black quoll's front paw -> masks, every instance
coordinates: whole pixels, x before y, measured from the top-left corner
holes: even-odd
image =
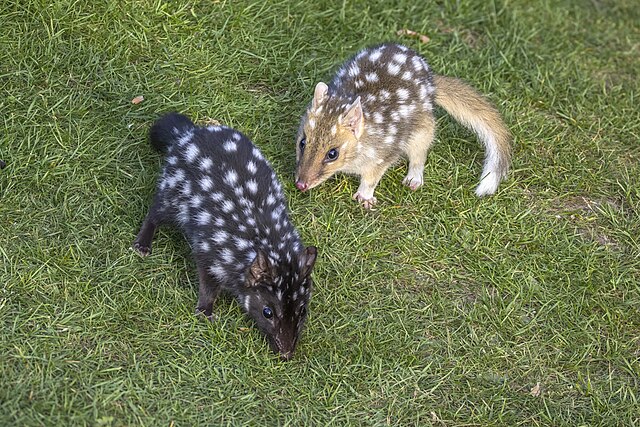
[[[207,309],[200,307],[196,307],[195,311],[195,315],[198,317],[204,317],[209,321],[213,323],[217,320],[217,316],[213,313],[211,309]]]
[[[140,256],[145,257],[150,255],[152,251],[150,246],[146,245],[144,245],[137,241],[133,243],[132,248],[133,250],[137,252]]]

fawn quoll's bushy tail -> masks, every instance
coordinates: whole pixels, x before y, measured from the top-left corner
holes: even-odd
[[[187,134],[193,131],[195,125],[187,116],[173,112],[165,115],[158,119],[152,126],[149,132],[149,138],[152,146],[159,151],[166,152],[168,147],[176,142]]]
[[[483,170],[480,183],[474,192],[478,196],[490,195],[495,193],[500,183],[507,175],[511,162],[511,135],[504,123],[499,112],[490,102],[473,88],[459,79],[436,75],[433,79],[436,87],[435,102],[443,108],[457,121],[474,131],[485,146],[485,157]]]

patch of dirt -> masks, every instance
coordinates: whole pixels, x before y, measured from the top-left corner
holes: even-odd
[[[605,230],[597,224],[600,215],[603,208],[607,206],[618,212],[622,210],[622,206],[621,202],[612,198],[608,198],[596,200],[583,196],[573,196],[563,200],[559,200],[552,204],[548,209],[556,218],[565,218],[573,223],[581,236],[590,241],[594,241],[603,246],[615,250],[620,250],[620,244],[612,238],[606,234]]]

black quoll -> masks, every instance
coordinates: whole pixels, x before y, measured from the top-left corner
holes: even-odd
[[[312,287],[311,273],[318,253],[314,246],[305,247],[289,219],[281,185],[270,165],[256,146],[244,134],[224,126],[197,127],[187,116],[171,113],[162,117],[151,127],[149,135],[151,144],[166,155],[152,204],[133,245],[134,249],[143,256],[150,255],[154,232],[159,225],[169,223],[180,229],[190,243],[199,275],[199,295],[196,312],[213,319],[213,305],[221,290],[232,294],[265,335],[272,348],[284,359],[291,359],[304,325]]]

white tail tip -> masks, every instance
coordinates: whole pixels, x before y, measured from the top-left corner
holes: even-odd
[[[475,191],[476,196],[480,197],[494,194],[496,192],[501,180],[500,176],[494,172],[490,172],[483,177],[480,183],[477,187]]]

